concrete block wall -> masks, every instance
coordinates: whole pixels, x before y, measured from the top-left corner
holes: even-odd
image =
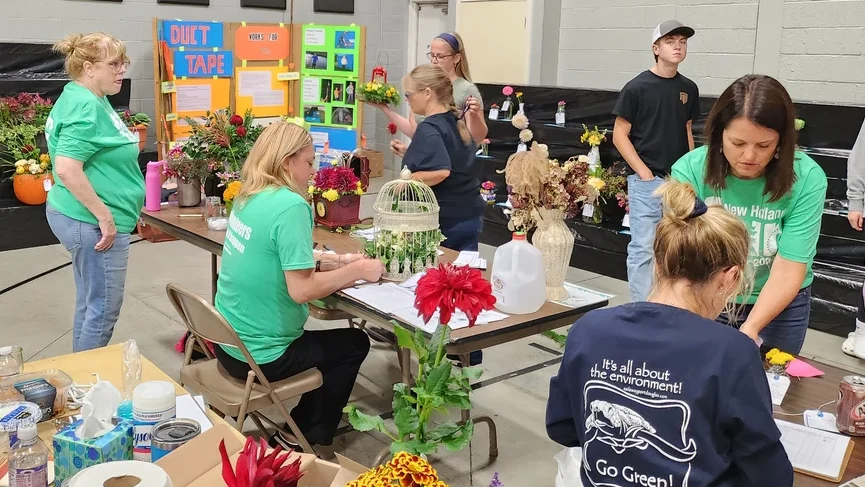
[[[153,115],[155,111],[153,81],[152,18],[195,20],[215,20],[225,22],[250,22],[291,23],[289,11],[262,9],[240,8],[240,0],[210,0],[210,7],[157,4],[156,0],[124,0],[120,3],[85,0],[3,0],[0,18],[0,42],[18,42],[51,43],[72,32],[107,31],[125,42],[132,64],[127,75],[132,81],[131,109]],[[386,48],[390,56],[389,76],[399,80],[405,72],[407,38],[408,0],[355,0],[355,15],[313,13],[313,0],[294,0],[294,23],[347,24],[354,23],[367,26],[366,52],[368,77],[379,51]],[[365,108],[362,131],[367,135],[369,144],[382,150],[387,147],[386,118],[374,109]],[[151,128],[149,144],[155,143],[154,134]]]
[[[557,83],[562,86],[617,90],[637,74],[654,64],[651,49],[651,32],[658,23],[674,17],[698,31],[690,41],[688,57],[680,68],[681,72],[696,82],[702,94],[719,95],[736,77],[755,72],[774,76],[783,82],[796,101],[865,105],[865,0],[606,0],[602,5],[586,0],[562,0]]]

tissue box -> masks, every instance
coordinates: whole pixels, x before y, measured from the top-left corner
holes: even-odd
[[[92,439],[80,439],[76,434],[76,430],[84,423],[81,419],[54,434],[53,441],[55,476],[55,485],[60,485],[84,468],[101,463],[124,460],[132,460],[133,428],[133,422],[129,420],[118,420],[114,429],[103,435]]]

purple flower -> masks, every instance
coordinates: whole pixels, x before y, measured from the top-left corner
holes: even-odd
[[[500,480],[499,479],[499,475],[497,471],[493,476],[491,482],[488,487],[504,487]]]

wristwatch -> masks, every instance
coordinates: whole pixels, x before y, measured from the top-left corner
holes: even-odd
[[[315,268],[315,272],[321,272],[322,270],[321,268],[322,264],[322,260],[317,260],[316,263]]]

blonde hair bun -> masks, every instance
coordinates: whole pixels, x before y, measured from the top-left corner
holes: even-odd
[[[53,50],[65,57],[65,69],[72,79],[79,79],[84,73],[84,63],[109,62],[117,61],[128,64],[129,60],[125,46],[119,39],[105,32],[93,32],[88,34],[78,33],[68,35],[53,45]]]
[[[82,33],[75,33],[67,36],[53,45],[53,51],[65,57],[69,57],[73,52],[83,37]]]

